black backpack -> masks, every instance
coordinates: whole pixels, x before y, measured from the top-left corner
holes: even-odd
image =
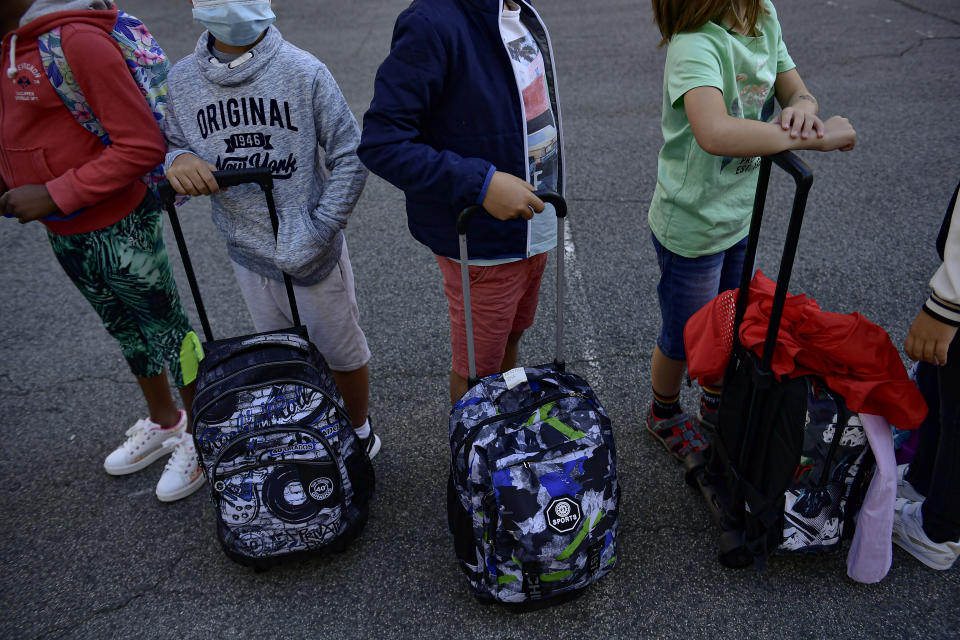
[[[287,558],[340,551],[363,530],[375,484],[373,466],[356,436],[328,366],[300,323],[291,278],[283,274],[294,324],[294,328],[214,341],[175,209],[175,194],[167,182],[157,189],[168,212],[206,339],[198,368],[192,420],[194,443],[212,493],[218,538],[228,558],[261,569]],[[273,181],[269,168],[213,172],[221,188],[251,182],[263,188],[274,231],[279,227],[272,191]]]
[[[720,562],[737,568],[753,563],[761,569],[769,552],[823,553],[838,550],[842,541],[852,537],[858,512],[874,469],[874,459],[858,416],[848,410],[842,397],[813,375],[776,381],[762,368],[758,356],[740,348],[724,382],[715,438],[707,471],[714,483],[724,485],[726,531],[720,542]]]
[[[843,398],[814,376],[776,379],[771,366],[807,197],[813,178],[809,168],[789,151],[762,158],[748,242],[731,331],[731,356],[724,376],[716,429],[707,458],[696,452],[686,459],[686,481],[701,491],[722,532],[719,541],[719,561],[730,568],[752,564],[763,569],[768,554],[775,551],[824,552],[836,550],[843,539],[852,537],[857,514],[876,465],[859,418],[848,410]],[[768,183],[773,162],[793,177],[797,187],[761,357],[742,345],[738,333],[748,302],[749,287],[756,255]]]
[[[263,568],[284,557],[342,550],[364,528],[374,485],[373,467],[355,435],[326,362],[301,328],[205,343],[205,357],[200,364],[194,408],[194,442],[212,492],[218,538],[227,556],[238,562]]]

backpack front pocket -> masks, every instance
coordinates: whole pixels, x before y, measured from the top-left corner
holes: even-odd
[[[340,532],[345,492],[349,491],[340,466],[323,438],[309,432],[280,429],[272,432],[261,433],[237,440],[224,450],[212,467],[212,481],[221,537],[223,543],[246,555],[256,557],[313,549],[329,544]]]
[[[489,567],[495,570],[498,599],[509,602],[541,597],[547,593],[568,591],[586,585],[603,567],[602,562],[611,563],[614,555],[607,516],[612,523],[617,504],[613,464],[609,448],[598,439],[585,437],[494,471],[493,476],[494,491],[489,495],[491,504],[485,509],[491,539]]]

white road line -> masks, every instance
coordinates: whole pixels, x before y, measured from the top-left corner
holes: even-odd
[[[564,313],[566,320],[564,330],[565,337],[572,335],[571,327],[577,327],[576,339],[572,341],[565,340],[564,349],[568,343],[576,346],[579,356],[586,361],[578,373],[588,381],[601,398],[602,377],[598,359],[599,353],[596,340],[597,332],[593,323],[590,311],[591,307],[582,275],[577,262],[576,248],[573,236],[573,231],[568,217],[565,226],[564,241],[565,277],[567,288],[565,295]],[[576,323],[569,320],[575,319]]]

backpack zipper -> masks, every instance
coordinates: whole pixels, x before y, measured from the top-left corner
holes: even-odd
[[[310,388],[312,390],[318,392],[328,400],[340,414],[346,415],[345,409],[326,391],[309,382],[304,381],[291,378],[282,378],[265,382],[233,388],[220,393],[216,397],[205,404],[200,409],[195,412],[194,423],[198,422],[205,411],[225,397],[231,394],[263,387],[266,385],[281,386],[284,384],[295,384]]]
[[[285,365],[302,365],[318,373],[321,373],[319,369],[312,364],[306,361],[298,359],[299,360],[285,360],[281,361],[265,362],[249,365],[225,376],[214,382],[210,386],[219,385],[243,373],[247,373],[256,369],[268,366]]]
[[[486,418],[475,425],[468,430],[453,456],[453,460],[459,457],[466,444],[474,439],[478,431],[483,427],[494,422],[504,420],[521,415],[528,414],[533,410],[538,409],[544,405],[559,400],[570,397],[578,397],[587,400],[593,406],[592,400],[585,395],[574,391],[555,393],[543,398],[536,403],[529,405],[505,414],[499,414]],[[470,461],[464,458],[465,465]]]
[[[238,438],[222,449],[215,458],[211,467],[213,471],[213,478],[214,482],[219,478],[263,467],[268,465],[261,462],[247,465],[231,470],[229,474],[218,473],[217,469],[224,455],[238,443],[249,438],[293,431],[299,431],[314,437],[319,442],[331,459],[335,462],[336,457],[331,446],[324,435],[312,429],[300,427],[294,429],[282,427],[275,427],[266,430],[254,432],[243,438]],[[311,464],[307,461],[284,461],[271,464],[280,464],[286,462],[292,464],[302,463]]]

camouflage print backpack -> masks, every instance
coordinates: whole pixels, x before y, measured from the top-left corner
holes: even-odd
[[[532,608],[564,601],[612,570],[616,560],[619,493],[616,470],[616,456],[610,421],[590,386],[576,375],[548,367],[520,368],[481,379],[454,407],[450,415],[451,469],[448,490],[448,516],[458,559],[477,598]]]

